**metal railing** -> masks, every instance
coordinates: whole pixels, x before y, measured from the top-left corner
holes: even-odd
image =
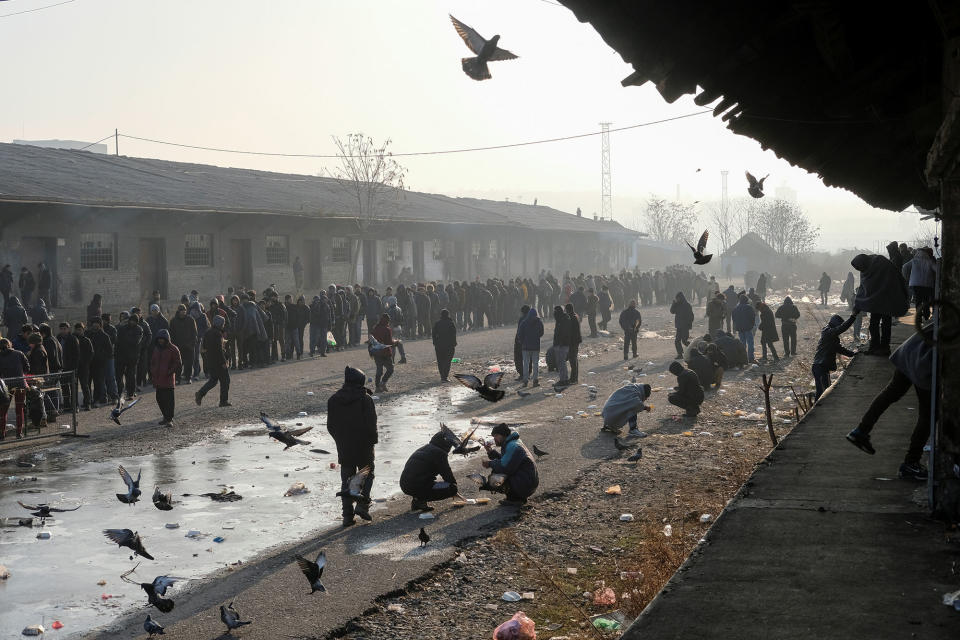
[[[4,442],[15,440],[23,441],[56,436],[78,436],[78,406],[79,392],[76,371],[61,372],[3,379],[11,395],[4,422],[0,427],[4,432]],[[65,423],[63,418],[68,416],[69,423]]]

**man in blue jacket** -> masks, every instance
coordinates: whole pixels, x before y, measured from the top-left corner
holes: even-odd
[[[740,340],[746,348],[748,352],[749,362],[755,362],[754,339],[754,330],[756,323],[756,311],[749,299],[746,295],[742,294],[739,297],[739,303],[733,311],[732,316],[733,328],[738,333]]]
[[[543,321],[539,318],[535,307],[528,310],[527,316],[518,326],[516,339],[520,342],[522,353],[522,369],[521,376],[522,386],[526,387],[531,375],[533,379],[533,387],[539,386],[539,363],[540,340],[544,332]]]
[[[500,452],[495,451],[489,443],[484,444],[489,460],[481,461],[482,467],[491,469],[494,473],[505,475],[506,479],[501,489],[506,495],[501,504],[511,506],[519,506],[525,504],[527,500],[535,491],[539,484],[538,472],[532,456],[520,439],[519,433],[510,430],[504,422],[494,427],[491,433]]]

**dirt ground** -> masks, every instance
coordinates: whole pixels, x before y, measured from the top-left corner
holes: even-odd
[[[803,303],[797,357],[728,373],[721,391],[710,391],[697,419],[685,419],[665,399],[675,379],[665,371],[674,356],[673,319],[665,307],[645,308],[639,358],[623,362],[619,335],[586,340],[581,347],[580,382],[599,389],[593,400],[585,387],[570,387],[559,398],[545,385],[557,376],[541,369],[542,393],[519,398],[512,369],[512,326],[459,335],[456,355],[464,361],[453,370],[480,373],[496,363],[508,370],[506,400],[494,405],[478,400],[463,411],[478,422],[491,422],[504,416],[517,423],[526,444],[540,444],[551,453],[540,461],[541,488],[529,507],[473,534],[446,541],[432,569],[400,584],[362,584],[353,598],[364,614],[342,619],[343,611],[317,610],[316,633],[289,636],[327,638],[489,638],[494,627],[522,609],[536,622],[539,639],[599,637],[586,618],[619,609],[628,620],[638,614],[689,554],[710,525],[704,515],[715,518],[772,446],[762,415],[764,398],[758,386],[762,372],[773,374],[774,429],[782,435],[792,427],[795,403],[787,384],[801,394],[810,389],[809,361],[826,311]],[[0,448],[0,465],[51,445],[73,461],[101,461],[123,456],[168,452],[217,435],[222,427],[254,422],[260,410],[279,418],[324,412],[327,399],[342,383],[343,369],[347,364],[374,371],[365,348],[234,374],[230,409],[217,408],[211,394],[202,408],[192,402],[195,385],[178,388],[176,425],[172,430],[155,426],[159,416],[151,394],[126,415],[123,428],[109,423],[107,407],[81,415],[80,433],[90,437]],[[637,463],[625,462],[633,450],[619,453],[596,415],[608,394],[634,375],[653,386],[652,411],[639,418],[647,438],[627,440],[632,448],[642,447],[644,457]],[[407,343],[408,365],[398,366],[390,390],[377,401],[385,404],[440,384],[429,340]],[[215,606],[209,606],[192,628],[189,619],[177,624],[170,637],[198,637],[193,629],[218,624]],[[257,625],[241,630],[243,638],[269,637],[279,619],[265,620],[260,612]],[[509,604],[500,598],[506,590],[533,594],[533,599]],[[594,605],[594,591],[612,588],[616,603]],[[458,475],[480,469],[475,456],[458,466]],[[698,306],[694,337],[704,332],[703,307]],[[621,495],[606,495],[605,490],[619,484]],[[374,524],[357,528],[359,535],[376,530]],[[553,323],[547,323],[544,345],[548,345]],[[632,522],[621,522],[621,514],[633,514]],[[205,585],[198,585],[193,592],[202,596]]]

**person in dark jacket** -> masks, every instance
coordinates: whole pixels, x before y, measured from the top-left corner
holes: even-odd
[[[107,400],[106,376],[108,363],[113,356],[113,346],[108,335],[103,330],[101,318],[97,317],[91,319],[86,335],[93,347],[93,354],[90,366],[90,373],[93,385],[93,398],[90,404],[91,408],[96,408],[97,403],[105,404]]]
[[[134,307],[130,311],[131,315],[135,315],[140,318],[139,323],[142,332],[136,376],[136,383],[135,392],[140,393],[142,387],[146,385],[147,377],[147,372],[149,368],[149,351],[153,341],[153,335],[149,324],[143,316],[139,307]]]
[[[425,337],[429,335],[430,327],[429,321],[431,314],[431,303],[426,291],[425,287],[418,287],[413,297],[417,311],[417,335],[420,337]]]
[[[22,326],[28,322],[27,312],[18,298],[14,296],[9,298],[9,302],[5,307],[3,316],[8,335],[12,336],[17,334]]]
[[[694,417],[699,414],[701,405],[704,399],[704,391],[699,377],[695,372],[684,367],[681,362],[674,360],[669,366],[669,371],[677,377],[677,385],[674,392],[668,393],[668,402],[685,410],[686,417]]]
[[[158,333],[154,341],[155,344],[151,361],[151,377],[155,391],[156,401],[162,415],[159,425],[172,427],[175,409],[175,396],[176,376],[183,370],[184,362],[178,347],[171,341],[169,331],[162,329]]]
[[[195,401],[197,405],[201,405],[203,397],[219,383],[220,387],[220,407],[227,407],[232,406],[229,402],[229,391],[230,385],[229,366],[226,348],[225,333],[225,319],[218,315],[213,318],[213,325],[204,336],[201,348],[209,376],[208,381],[195,393]]]
[[[147,321],[153,339],[157,336],[160,330],[169,330],[169,320],[163,315],[161,307],[155,303],[150,306]],[[152,353],[154,346],[154,340],[151,341],[148,348],[148,366],[152,357]]]
[[[327,347],[327,335],[332,325],[332,313],[325,292],[321,291],[319,295],[314,296],[310,308],[310,329],[309,333],[310,339],[310,356],[312,357],[317,354],[322,357],[326,357]]]
[[[729,367],[729,363],[724,353],[717,344],[711,343],[707,345],[704,355],[713,368],[713,379],[705,385],[703,385],[705,389],[709,388],[711,382],[717,389],[721,386],[724,373]]]
[[[0,269],[0,295],[2,295],[3,301],[3,306],[0,310],[5,309],[12,295],[14,278],[11,269],[11,265],[7,264]]]
[[[811,368],[815,383],[816,391],[816,398],[819,398],[830,384],[830,372],[837,370],[836,357],[838,353],[852,358],[855,354],[841,345],[840,337],[853,323],[857,314],[853,313],[845,322],[840,315],[834,315],[822,330]]]
[[[458,492],[457,484],[448,460],[448,455],[453,444],[442,432],[438,432],[431,438],[430,442],[414,451],[408,459],[400,476],[399,483],[402,492],[412,497],[411,511],[433,511],[428,502],[442,500],[456,496]],[[439,475],[441,480],[437,481]]]
[[[33,324],[38,325],[45,323],[49,323],[52,318],[46,305],[46,302],[44,298],[38,296],[37,302],[30,314]]]
[[[756,322],[756,310],[746,295],[742,294],[739,297],[739,302],[732,314],[733,324],[733,328],[739,335],[740,340],[746,348],[748,352],[749,362],[755,362],[754,339],[754,330]]]
[[[797,331],[797,321],[800,317],[800,311],[794,304],[791,298],[788,296],[784,298],[783,304],[777,310],[774,317],[781,320],[781,329],[784,352],[784,356],[796,355]]]
[[[675,344],[678,359],[683,357],[683,347],[689,344],[690,340],[689,335],[693,326],[694,318],[694,313],[690,304],[682,292],[678,292],[670,308],[670,313],[674,315],[674,322],[676,331]]]
[[[890,356],[892,316],[903,316],[909,307],[909,294],[900,270],[889,260],[883,256],[859,254],[851,261],[851,265],[861,273],[861,285],[854,300],[856,308],[870,313],[869,333],[870,339],[869,349],[864,352],[868,355]]]
[[[386,347],[373,353],[373,357],[376,365],[375,391],[380,392],[388,392],[387,383],[394,371],[393,359],[393,349],[395,342],[389,323],[389,314],[381,314],[379,321],[372,331],[371,336]]]
[[[775,342],[779,341],[779,336],[776,327],[776,320],[773,312],[767,304],[760,301],[757,305],[757,310],[759,314],[759,328],[761,337],[762,355],[762,360],[766,362],[768,347],[772,354],[774,362],[778,362],[779,358],[775,346]]]
[[[519,317],[517,323],[517,332],[515,332],[514,349],[514,361],[518,376],[517,377],[518,381],[523,379],[523,351],[519,336],[519,325],[525,320],[530,309],[531,308],[529,304],[524,304],[520,309]]]
[[[688,366],[697,376],[703,389],[709,389],[714,380],[714,368],[712,362],[698,348],[690,348],[686,361]]]
[[[603,285],[599,294],[598,295],[598,307],[601,317],[601,321],[598,327],[602,330],[607,330],[608,325],[611,318],[611,311],[613,307],[613,302],[607,285]]]
[[[117,329],[111,322],[111,314],[107,313],[101,315],[103,331],[109,337],[113,350],[106,363],[106,369],[104,374],[104,378],[109,401],[114,403],[118,398],[120,394],[117,382],[115,360],[115,354],[117,339]]]
[[[761,273],[758,279],[756,287],[756,294],[761,302],[765,298],[767,291],[767,277],[765,273]]]
[[[92,379],[92,372],[94,357],[94,348],[92,342],[87,335],[85,325],[81,322],[77,322],[74,326],[74,333],[78,342],[78,353],[77,370],[78,386],[83,395],[82,410],[87,411],[94,407],[94,396],[91,389]]]
[[[45,375],[49,373],[49,361],[47,353],[42,344],[42,336],[38,333],[32,333],[28,339],[29,349],[28,357],[30,375]]]
[[[722,352],[727,361],[728,366],[725,369],[736,367],[740,368],[744,366],[748,363],[748,356],[745,345],[730,333],[720,332],[712,341]]]
[[[457,329],[447,309],[441,309],[440,318],[432,328],[432,339],[435,349],[436,359],[441,381],[447,382],[457,342]]]
[[[26,381],[21,379],[30,372],[29,362],[26,356],[21,352],[12,348],[10,341],[5,338],[0,338],[0,378],[7,379],[6,384],[10,397],[0,404],[0,441],[4,440],[6,436],[7,414],[10,404],[14,403],[15,413],[15,425],[17,438],[22,438],[26,415]]]
[[[88,326],[94,318],[101,318],[103,313],[102,304],[102,295],[98,293],[93,295],[92,299],[87,308],[87,318]]]
[[[525,319],[519,323],[515,340],[520,343],[522,354],[522,361],[521,382],[523,387],[527,386],[531,378],[534,387],[539,386],[539,363],[540,341],[544,333],[543,321],[539,318],[536,308],[530,308]]]
[[[62,372],[75,372],[79,382],[79,339],[72,333],[70,323],[62,322],[59,326],[59,332],[57,338],[61,349],[62,359]],[[75,398],[73,398],[73,386],[69,378],[62,378],[61,383],[61,390],[64,398],[63,411],[69,411],[73,409]],[[89,368],[86,375],[89,376]],[[89,385],[89,378],[86,383]]]
[[[729,323],[728,311],[724,295],[718,291],[708,300],[705,310],[705,314],[708,324],[708,332],[711,336],[715,336],[722,328],[725,320]]]
[[[598,328],[596,319],[599,305],[599,298],[595,293],[593,288],[591,288],[587,291],[586,298],[586,307],[585,311],[588,321],[588,325],[590,329],[590,337],[594,338],[598,337]]]
[[[266,304],[266,310],[269,315],[273,330],[269,332],[269,362],[285,361],[287,357],[285,351],[285,336],[287,328],[288,311],[287,306],[281,301],[277,292],[268,288],[264,293]]]
[[[49,302],[52,286],[52,275],[50,270],[44,262],[40,262],[38,265],[38,296],[44,300]]]
[[[637,341],[640,326],[642,322],[642,317],[640,312],[637,308],[637,304],[636,300],[631,299],[626,309],[621,312],[619,318],[619,323],[624,332],[624,336],[623,359],[627,361],[630,348],[632,347],[633,358],[636,358],[638,350]]]
[[[354,514],[366,520],[371,520],[368,509],[371,503],[370,494],[374,478],[374,448],[378,441],[376,409],[369,389],[365,388],[366,377],[363,371],[346,366],[344,385],[328,399],[327,429],[337,445],[338,462],[341,466],[341,491],[343,522],[344,528],[355,524]],[[364,467],[369,467],[370,471],[361,489],[361,496],[358,500],[348,493],[350,478]]]
[[[297,299],[296,304],[291,304],[287,305],[287,341],[285,345],[288,359],[292,358],[295,351],[297,360],[301,359],[304,349],[303,339],[305,327],[309,323],[310,311],[306,304],[304,295],[300,295]]]
[[[565,311],[567,316],[570,329],[570,337],[567,358],[570,368],[569,384],[578,384],[579,364],[578,360],[579,350],[579,345],[582,344],[582,335],[580,327],[580,320],[572,303],[568,303],[565,307]]]
[[[726,314],[725,318],[726,326],[726,332],[732,334],[733,330],[732,325],[732,313],[739,303],[739,298],[733,285],[729,285],[723,292],[724,300],[726,307]]]
[[[48,361],[48,369],[51,374],[60,374],[63,370],[63,354],[61,346],[58,340],[52,334],[52,330],[49,324],[43,323],[39,325],[39,333],[42,339],[42,345],[47,353]],[[63,395],[60,389],[54,389],[50,393],[55,411],[51,417],[55,417],[56,413],[63,411]],[[61,375],[52,384],[64,385],[64,379]]]
[[[554,307],[554,319],[555,321],[552,346],[554,350],[559,379],[556,384],[557,387],[562,387],[569,384],[569,379],[567,365],[567,358],[572,340],[572,321],[561,306],[558,305]]]
[[[195,345],[198,337],[198,330],[196,322],[192,317],[188,315],[186,306],[182,304],[178,306],[175,316],[170,320],[169,339],[178,348],[183,364],[183,368],[176,380],[177,384],[191,384],[192,371]]]
[[[20,272],[18,286],[24,306],[29,307],[30,301],[36,286],[36,283],[33,275],[27,267],[22,267]]]
[[[917,399],[916,421],[903,462],[900,466],[898,475],[902,478],[924,481],[928,479],[928,471],[921,463],[924,447],[930,435],[931,396],[933,361],[932,325],[927,327],[920,333],[914,333],[895,350],[889,360],[896,366],[892,378],[876,396],[856,427],[846,436],[847,440],[871,456],[875,451],[870,441],[870,433],[881,415],[894,403],[900,400],[913,385]]]
[[[574,313],[572,317],[575,317],[579,323],[580,322],[587,309],[588,299],[583,286],[579,286],[576,291],[571,294],[569,302],[572,306]],[[568,311],[568,316],[570,315]]]
[[[126,400],[131,400],[136,394],[136,379],[139,362],[143,332],[138,315],[134,314],[128,317],[126,322],[120,325],[117,330],[116,361],[117,378],[119,382],[119,391],[123,393],[125,385]]]
[[[482,467],[491,469],[493,473],[505,475],[505,481],[498,489],[506,494],[505,499],[500,501],[502,505],[519,506],[525,504],[527,500],[536,490],[539,484],[539,476],[533,457],[521,441],[518,433],[509,429],[505,422],[494,426],[491,434],[500,451],[495,451],[489,443],[483,443],[489,459],[481,462]]]
[[[830,289],[832,282],[832,278],[824,271],[818,283],[818,289],[821,299],[821,305],[825,307],[827,306],[827,295]]]

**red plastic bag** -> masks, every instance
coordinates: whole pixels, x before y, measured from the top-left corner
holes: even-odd
[[[493,640],[536,640],[535,623],[522,611],[518,611],[511,619],[498,626],[494,631],[493,636]]]

